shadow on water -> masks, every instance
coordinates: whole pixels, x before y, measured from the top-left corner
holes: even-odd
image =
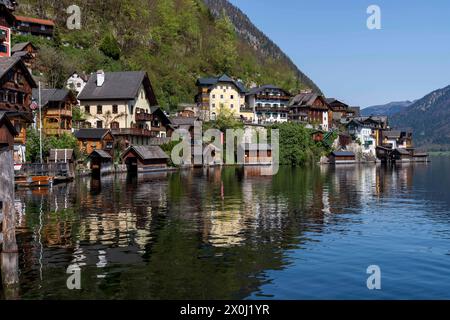
[[[343,236],[357,225],[361,226],[366,206],[380,199],[405,196],[415,188],[414,179],[425,179],[431,168],[418,166],[386,167],[376,165],[363,167],[334,167],[282,168],[276,176],[261,176],[246,168],[218,168],[187,170],[169,173],[105,176],[100,179],[79,179],[73,183],[55,187],[45,196],[38,196],[28,191],[18,193],[19,203],[18,241],[20,248],[20,297],[27,299],[55,298],[68,299],[80,298],[85,299],[241,299],[260,293],[262,287],[272,282],[271,271],[282,271],[295,266],[296,261],[291,254],[321,240],[316,235],[326,234],[333,225]],[[80,266],[82,290],[68,290],[66,286],[68,265]],[[277,290],[265,294],[276,297]]]

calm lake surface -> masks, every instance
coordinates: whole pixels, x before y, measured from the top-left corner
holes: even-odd
[[[450,157],[435,157],[430,164],[413,164],[390,167],[380,165],[302,168],[284,168],[274,177],[256,176],[253,171],[236,168],[185,171],[136,177],[108,176],[99,180],[81,179],[67,185],[58,185],[47,191],[21,191],[17,192],[19,260],[20,288],[13,294],[22,299],[346,299],[450,299]],[[381,290],[368,290],[366,268],[377,264],[381,269]],[[82,290],[69,290],[66,285],[68,266],[80,266]],[[0,298],[8,298],[11,293],[0,292]]]

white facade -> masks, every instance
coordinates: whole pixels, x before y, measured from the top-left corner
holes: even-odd
[[[354,133],[353,133],[357,139],[358,139],[361,144],[363,152],[366,153],[370,153],[374,155],[376,155],[376,139],[375,139],[373,130],[370,128],[364,127],[358,126],[360,127],[357,127]]]
[[[77,94],[78,95],[84,88],[87,82],[77,73],[73,73],[69,78],[66,83],[66,88],[70,90],[75,90]]]
[[[329,121],[328,116],[329,118],[328,112],[323,112],[322,115],[322,130],[327,131],[329,131]]]

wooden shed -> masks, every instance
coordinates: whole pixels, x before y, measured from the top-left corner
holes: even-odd
[[[127,165],[127,171],[131,173],[137,173],[157,171],[168,169],[167,168],[169,157],[159,146],[130,146],[122,155],[122,161]]]
[[[330,163],[337,164],[351,164],[356,163],[356,157],[354,153],[349,151],[333,151],[329,157],[330,161]]]
[[[408,162],[412,160],[412,152],[409,151],[409,150],[401,148],[396,148],[398,149],[393,150],[391,155],[392,159],[392,161],[399,162]]]
[[[110,173],[113,171],[113,160],[111,155],[107,152],[103,150],[93,150],[89,156],[90,163],[90,167],[92,174],[97,176],[100,175]]]

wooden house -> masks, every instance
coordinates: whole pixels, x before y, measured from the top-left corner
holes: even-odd
[[[107,152],[103,150],[94,150],[89,154],[88,158],[92,175],[97,176],[103,175],[105,174],[112,173],[114,169],[112,156]]]
[[[6,111],[10,120],[19,134],[15,138],[14,153],[15,165],[20,166],[25,160],[26,130],[30,123],[33,123],[33,118],[32,111],[30,107],[32,99],[32,89],[37,87],[29,71],[22,60],[16,57],[0,57],[0,111]]]
[[[49,39],[53,37],[55,25],[54,21],[47,19],[36,18],[17,15],[15,15],[15,22],[14,31],[18,34],[41,36]]]
[[[322,142],[324,139],[324,132],[320,130],[316,130],[311,133],[312,139],[316,142]]]
[[[398,149],[394,149],[391,154],[391,160],[394,162],[408,162],[412,161],[412,152],[408,150],[401,148],[396,148]]]
[[[127,171],[131,173],[139,173],[155,171],[159,171],[167,169],[169,157],[160,147],[156,146],[130,146],[122,155],[122,159],[123,163],[127,165]]]
[[[111,132],[111,130],[107,129],[80,129],[74,133],[74,134],[78,141],[79,148],[81,152],[88,155],[97,150],[102,150],[113,156],[113,151],[114,147],[115,139]]]
[[[30,42],[22,42],[14,45],[11,50],[11,55],[20,58],[24,63],[31,73],[34,67],[36,59],[37,51],[37,47],[35,46]]]
[[[73,106],[75,106],[77,102],[76,98],[72,92],[66,89],[40,89],[41,110],[41,114],[43,125],[43,130],[44,134],[54,136],[60,136],[64,134],[72,134],[72,112]],[[39,89],[33,89],[33,97],[34,101],[39,102]],[[40,121],[37,117],[37,125],[40,129]]]
[[[332,111],[329,107],[324,97],[320,95],[313,93],[302,93],[295,96],[291,101],[289,105],[290,112],[289,119],[294,122],[306,122],[327,132],[331,127],[332,117]]]
[[[354,153],[349,151],[333,151],[329,157],[330,163],[337,164],[352,164],[356,163],[356,157]]]

